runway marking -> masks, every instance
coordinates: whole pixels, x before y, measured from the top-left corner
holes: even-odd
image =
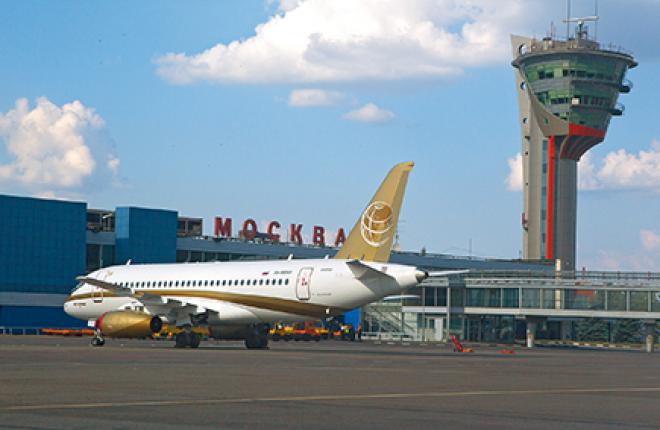
[[[18,405],[0,408],[0,410],[9,411],[65,410],[105,408],[134,407],[202,405],[219,404],[231,404],[269,402],[314,401],[330,401],[384,399],[435,398],[506,395],[531,395],[554,394],[594,394],[648,392],[660,392],[660,387],[614,387],[610,388],[588,388],[533,390],[498,390],[476,391],[404,393],[360,394],[330,395],[241,398],[211,399],[190,399],[125,402],[109,402],[62,404]]]

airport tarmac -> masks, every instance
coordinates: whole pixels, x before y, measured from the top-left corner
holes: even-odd
[[[0,429],[97,429],[174,428],[363,429],[437,428],[454,429],[641,429],[660,428],[660,355],[629,351],[594,351],[542,348],[531,350],[517,349],[514,355],[503,354],[495,347],[477,347],[472,354],[453,353],[448,347],[385,345],[334,341],[316,342],[271,342],[270,350],[247,350],[238,342],[206,342],[199,350],[175,350],[168,341],[109,340],[104,348],[90,348],[89,339],[39,336],[0,336]]]

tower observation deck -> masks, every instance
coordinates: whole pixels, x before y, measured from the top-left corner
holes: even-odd
[[[560,260],[562,270],[575,270],[577,189],[577,163],[588,150],[604,140],[611,117],[623,115],[624,106],[617,102],[620,93],[628,93],[633,85],[624,78],[627,70],[637,65],[632,55],[619,48],[601,46],[597,41],[590,39],[583,19],[577,19],[576,35],[563,41],[550,36],[540,40],[519,36],[511,36],[522,136],[523,190],[524,198],[522,219],[523,237],[523,258]]]

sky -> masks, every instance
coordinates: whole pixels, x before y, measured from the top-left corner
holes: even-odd
[[[231,217],[238,223],[251,216],[261,225],[271,220],[303,224],[303,234],[309,242],[312,225],[349,229],[391,166],[402,161],[415,160],[399,224],[401,249],[508,259],[520,257],[522,196],[517,172],[520,137],[509,34],[544,37],[553,23],[560,35],[564,33],[565,2],[534,0],[297,0],[53,2],[24,0],[3,2],[0,29],[0,193],[87,201],[89,207],[111,209],[125,205],[175,209],[183,216],[203,217],[206,234],[211,234],[214,216]],[[660,271],[660,49],[660,0],[599,0],[598,40],[630,49],[641,65],[628,73],[634,89],[619,99],[626,107],[624,116],[612,119],[606,140],[579,163],[577,266],[593,270]],[[573,15],[593,15],[593,0],[573,0]]]

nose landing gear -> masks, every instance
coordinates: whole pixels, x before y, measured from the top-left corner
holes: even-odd
[[[104,345],[105,341],[100,330],[98,329],[97,329],[91,340],[91,345],[95,347],[99,347]]]

